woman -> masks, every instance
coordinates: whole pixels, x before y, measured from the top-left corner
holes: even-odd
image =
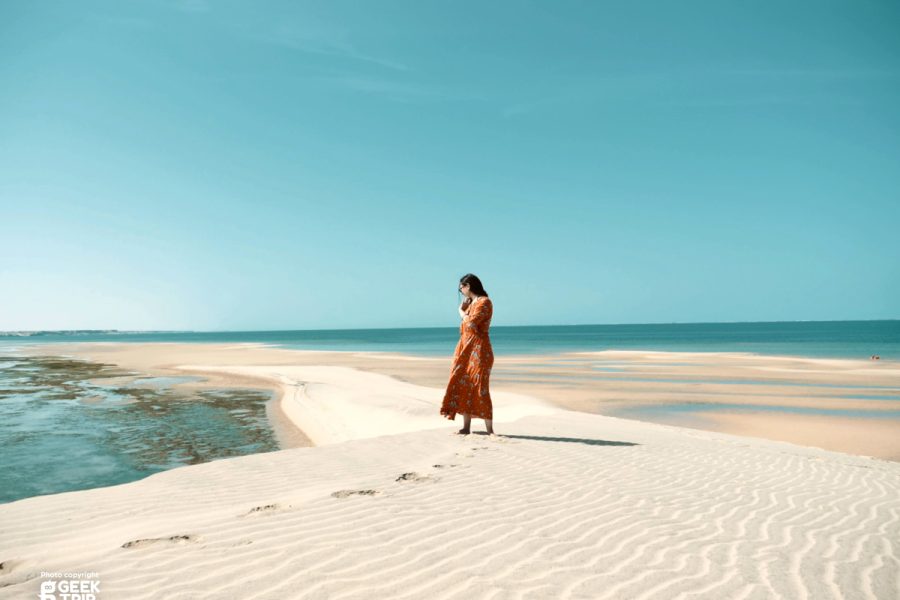
[[[493,434],[492,421],[492,405],[489,389],[489,376],[494,360],[489,334],[489,328],[492,315],[492,303],[479,278],[472,274],[466,274],[460,280],[459,289],[465,297],[459,308],[459,313],[462,320],[460,328],[460,339],[455,349],[450,378],[440,412],[450,420],[454,420],[457,413],[464,415],[464,426],[456,433],[469,434],[472,417],[485,419],[487,434]]]

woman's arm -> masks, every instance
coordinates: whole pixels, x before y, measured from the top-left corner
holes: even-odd
[[[480,301],[472,308],[470,308],[464,320],[467,328],[472,329],[479,329],[492,317],[492,306],[489,300],[485,299]]]
[[[458,310],[461,319],[464,321],[467,315],[467,312],[471,306],[471,299],[466,298],[461,304]]]

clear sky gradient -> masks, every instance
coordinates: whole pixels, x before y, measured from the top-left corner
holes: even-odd
[[[0,1],[0,330],[82,328],[229,330],[457,326],[457,279],[468,271],[480,275],[495,304],[494,325],[864,319],[900,318],[900,4],[894,1],[522,2],[42,2]]]

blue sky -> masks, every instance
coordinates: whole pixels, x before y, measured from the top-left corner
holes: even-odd
[[[0,2],[0,329],[85,328],[233,330],[456,326],[456,280],[468,271],[479,274],[495,303],[494,325],[899,318],[900,302],[900,4],[888,1],[798,2],[91,2]]]

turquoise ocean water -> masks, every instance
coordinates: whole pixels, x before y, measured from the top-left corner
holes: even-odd
[[[495,354],[533,354],[571,351],[636,350],[735,352],[820,357],[867,358],[875,353],[885,359],[900,359],[900,320],[874,321],[780,322],[734,323],[539,326],[494,326],[490,333]],[[264,343],[291,348],[333,350],[385,351],[435,356],[452,355],[459,334],[458,327],[439,328],[219,332],[87,332],[74,334],[44,333],[23,337],[0,334],[0,346],[72,341],[234,343]]]
[[[132,342],[259,343],[296,349],[374,351],[450,357],[458,340],[458,327],[441,328],[241,332],[46,332],[29,335],[0,335],[0,441],[7,461],[0,473],[0,503],[34,496],[125,483],[162,470],[239,455],[279,449],[266,419],[265,406],[270,394],[256,390],[192,391],[167,378],[125,377],[115,367],[62,359],[24,357],[17,348],[62,342]],[[645,350],[705,352],[749,352],[763,354],[866,359],[877,353],[883,360],[900,359],[900,320],[880,321],[554,326],[540,327],[492,327],[491,336],[495,354],[506,355],[608,350]],[[881,414],[895,418],[900,410]],[[680,407],[668,407],[660,410],[677,411]]]

